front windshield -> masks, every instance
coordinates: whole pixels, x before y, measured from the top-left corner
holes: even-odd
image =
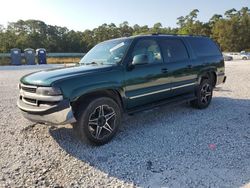
[[[82,64],[86,65],[93,64],[116,64],[120,63],[124,56],[131,42],[131,39],[118,39],[116,40],[112,40],[103,42],[99,44],[94,47],[83,57],[79,63]]]

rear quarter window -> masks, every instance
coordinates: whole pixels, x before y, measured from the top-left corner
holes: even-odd
[[[196,55],[196,56],[201,57],[210,56],[214,56],[221,55],[221,53],[218,46],[209,38],[204,37],[200,37],[194,38],[196,37],[190,37],[189,39],[188,37],[188,42],[189,42],[193,50]]]

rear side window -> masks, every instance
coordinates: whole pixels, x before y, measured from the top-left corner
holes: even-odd
[[[189,37],[188,40],[195,54],[199,57],[212,56],[221,55],[221,53],[218,47],[211,39],[204,37],[197,38],[193,37]]]
[[[161,39],[162,53],[163,51],[164,60],[167,62],[179,61],[186,60],[189,58],[188,52],[187,52],[186,48],[183,43],[180,39],[163,39],[162,41]]]

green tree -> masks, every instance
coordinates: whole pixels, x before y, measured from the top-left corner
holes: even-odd
[[[210,18],[209,22],[209,26],[212,28],[216,22],[220,20],[221,18],[222,20],[222,15],[216,14],[215,14]]]
[[[19,20],[16,22],[9,22],[6,28],[0,25],[0,52],[9,52],[11,48],[17,47],[23,49],[30,47],[35,49],[42,47],[46,48],[50,52],[86,52],[98,43],[109,39],[134,35],[155,33],[172,34],[193,34],[210,36],[219,43],[223,50],[230,51],[239,51],[247,49],[250,49],[250,11],[248,7],[242,7],[242,9],[238,11],[235,9],[231,9],[225,12],[224,16],[217,14],[213,15],[208,22],[202,22],[197,19],[198,17],[199,10],[197,9],[192,10],[187,16],[181,16],[177,18],[177,28],[163,27],[160,22],[154,24],[152,28],[147,25],[142,26],[135,24],[132,28],[127,21],[125,21],[117,26],[113,23],[107,24],[105,23],[98,27],[91,30],[87,30],[80,32],[76,32],[65,27],[49,25],[42,21],[36,20]]]
[[[211,30],[209,24],[207,23],[200,22],[197,18],[199,11],[198,9],[193,9],[186,17],[182,16],[176,19],[178,20],[177,23],[179,25],[179,29],[177,33],[180,34],[187,34],[200,35],[204,35],[208,36],[211,34]]]
[[[161,33],[162,31],[162,25],[159,21],[158,23],[155,23],[152,29],[152,33]]]
[[[217,21],[214,25],[212,29],[212,36],[220,45],[223,50],[228,51],[239,51],[243,50],[248,49],[250,48],[250,12],[248,8],[247,7],[243,7],[240,11],[236,11],[235,9],[231,9],[225,12],[225,18],[223,18]]]
[[[121,37],[131,36],[133,33],[133,28],[129,26],[128,22],[126,21],[123,22],[123,23],[119,25],[119,32]]]
[[[229,19],[236,15],[237,15],[237,10],[233,8],[234,9],[231,9],[225,12],[224,15],[227,17],[225,18],[229,18]]]

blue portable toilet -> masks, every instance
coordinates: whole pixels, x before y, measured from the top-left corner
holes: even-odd
[[[11,48],[11,65],[21,65],[21,50],[17,48],[13,48],[12,50]]]
[[[38,64],[47,64],[46,57],[46,50],[44,48],[40,48],[36,50],[36,52],[38,60]]]
[[[24,50],[24,55],[26,62],[27,65],[35,65],[35,53],[34,49],[28,48]]]

